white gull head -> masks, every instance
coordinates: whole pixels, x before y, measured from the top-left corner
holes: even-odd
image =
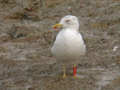
[[[63,29],[72,28],[75,30],[79,30],[79,22],[77,17],[76,16],[68,15],[66,16],[61,19],[59,24],[62,24]]]

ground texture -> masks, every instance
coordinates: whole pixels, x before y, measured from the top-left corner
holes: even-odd
[[[120,90],[120,0],[0,0],[0,90]],[[81,23],[80,30],[84,38],[85,42],[87,46],[87,52],[85,56],[80,58],[80,62],[78,64],[78,70],[79,78],[74,78],[69,76],[65,79],[63,79],[59,76],[56,75],[57,70],[56,67],[56,59],[51,55],[50,50],[52,44],[55,36],[57,32],[52,29],[52,25],[56,23],[64,16],[70,14],[74,15],[78,17]]]

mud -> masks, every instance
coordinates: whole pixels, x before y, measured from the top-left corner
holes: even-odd
[[[27,1],[21,0],[1,0],[0,3],[0,90],[120,90],[120,0],[104,0],[100,1],[96,0],[58,0],[54,1],[46,0],[25,0]],[[72,76],[68,76],[65,79],[61,78],[61,75],[58,75],[57,72],[58,71],[56,62],[57,60],[51,55],[50,49],[53,43],[55,37],[58,31],[54,31],[51,26],[56,23],[64,16],[69,14],[74,15],[78,17],[81,23],[80,30],[84,38],[87,48],[87,52],[85,56],[80,58],[80,62],[78,64],[78,78],[73,78]]]

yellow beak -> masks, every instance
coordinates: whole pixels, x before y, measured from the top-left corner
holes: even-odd
[[[62,24],[57,24],[53,25],[54,30],[55,29],[63,27],[62,26]]]

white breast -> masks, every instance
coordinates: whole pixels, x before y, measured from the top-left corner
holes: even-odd
[[[82,55],[84,55],[86,50],[86,46],[85,45],[82,37],[81,34],[74,30],[69,30],[69,29],[67,30],[63,30],[60,32],[58,34],[55,41],[53,46],[51,50],[54,56],[58,59],[68,60],[69,59],[74,59],[78,58]]]

